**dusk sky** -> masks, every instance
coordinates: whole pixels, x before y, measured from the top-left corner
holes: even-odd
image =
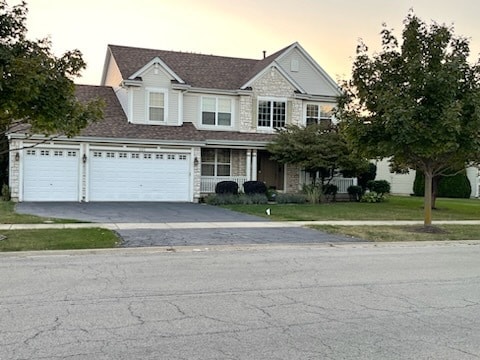
[[[112,44],[256,59],[261,59],[263,50],[270,54],[296,41],[336,80],[346,79],[350,76],[352,60],[358,40],[362,38],[371,49],[378,49],[383,22],[395,30],[398,38],[403,27],[402,23],[410,8],[427,23],[434,21],[454,26],[456,34],[470,38],[470,47],[474,61],[480,51],[480,23],[478,19],[480,4],[478,0],[316,0],[110,0],[29,0],[28,4],[29,12],[27,24],[30,38],[51,37],[56,55],[75,48],[82,51],[88,66],[77,83],[97,85],[100,81],[107,44]],[[21,1],[7,0],[10,6]]]

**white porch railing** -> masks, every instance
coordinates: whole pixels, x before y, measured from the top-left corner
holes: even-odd
[[[338,189],[337,193],[341,194],[345,194],[349,192],[347,192],[348,187],[353,185],[357,185],[357,178],[348,178],[334,177],[330,182],[330,183],[335,185],[339,188]]]
[[[201,179],[200,193],[214,193],[216,184],[222,181],[236,181],[239,186],[239,190],[243,190],[242,185],[243,187],[243,183],[247,181],[247,176],[225,176],[221,177],[209,176],[202,176]]]

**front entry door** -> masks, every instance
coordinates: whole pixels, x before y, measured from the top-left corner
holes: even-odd
[[[257,180],[265,183],[268,188],[273,188],[277,190],[284,190],[284,165],[270,159],[270,154],[266,151],[258,151],[257,158]]]

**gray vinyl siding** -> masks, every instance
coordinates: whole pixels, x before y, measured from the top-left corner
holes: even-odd
[[[200,100],[198,96],[196,95],[189,94],[185,94],[183,100],[183,121],[185,122],[189,122],[193,123],[198,128],[198,124],[199,120],[198,121],[199,113],[199,106]]]
[[[337,96],[338,94],[332,84],[315,69],[314,65],[309,62],[297,49],[295,49],[280,59],[280,64],[283,70],[293,79],[309,94],[331,96]],[[298,65],[298,71],[292,71],[292,61],[296,61]]]
[[[159,69],[156,75],[153,68],[146,71],[142,76],[142,87],[134,90],[133,95],[133,118],[132,122],[137,123],[148,123],[147,105],[148,99],[147,97],[148,89],[159,89],[167,91],[168,102],[165,106],[168,108],[166,121],[161,124],[168,125],[179,125],[178,103],[179,99],[178,91],[171,91],[171,80],[166,73]]]

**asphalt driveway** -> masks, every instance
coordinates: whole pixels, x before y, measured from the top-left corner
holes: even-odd
[[[249,222],[269,222],[267,219],[240,213],[218,207],[202,204],[185,203],[137,202],[94,202],[86,203],[52,202],[26,202],[17,204],[16,211],[23,214],[31,214],[46,217],[70,219],[98,223],[137,223],[130,229],[117,231],[123,240],[122,247],[163,246],[183,246],[187,245],[200,246],[223,245],[258,244],[324,243],[358,241],[357,239],[329,234],[314,230],[295,226],[274,228],[270,227],[244,226]],[[185,228],[167,229],[149,229],[144,225],[153,223],[185,223]],[[230,227],[206,228],[195,227],[195,223],[201,224],[207,222],[226,223],[238,222],[240,227]]]

